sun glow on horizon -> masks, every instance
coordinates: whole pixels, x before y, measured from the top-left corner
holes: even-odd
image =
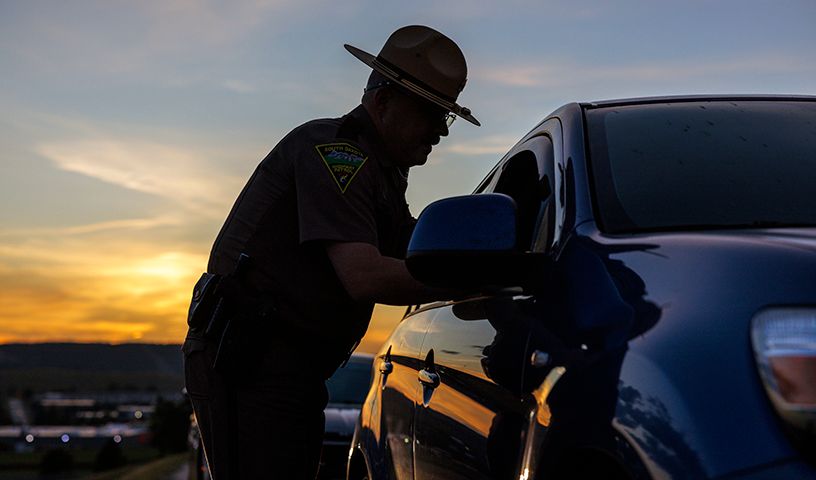
[[[0,303],[5,307],[0,314],[0,343],[76,342],[85,343],[126,343],[137,342],[171,344],[181,343],[186,333],[186,316],[192,289],[207,261],[207,254],[176,251],[153,252],[146,246],[118,237],[78,242],[67,237],[24,243],[13,248],[0,246]],[[358,349],[370,353],[376,352],[401,317],[405,307],[376,306],[369,330]]]
[[[4,307],[0,315],[0,341],[5,343],[59,341],[120,343],[133,342],[180,343],[184,336],[187,304],[192,286],[206,260],[206,255],[176,251],[151,252],[149,246],[118,236],[112,237],[102,238],[51,237],[25,241],[10,248],[0,248],[0,302]]]

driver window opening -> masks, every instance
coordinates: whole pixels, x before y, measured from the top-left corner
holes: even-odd
[[[529,250],[533,242],[533,235],[542,206],[542,202],[546,201],[550,195],[550,182],[546,175],[540,179],[536,158],[532,151],[522,151],[507,161],[496,184],[494,192],[505,194],[513,198],[517,206],[517,229],[518,247],[525,250]]]

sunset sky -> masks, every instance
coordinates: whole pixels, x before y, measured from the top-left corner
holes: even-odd
[[[811,0],[644,1],[561,0],[485,2],[473,1],[201,1],[54,1],[0,0],[0,327],[0,343],[46,341],[180,343],[184,337],[187,302],[193,284],[205,266],[210,246],[234,199],[255,166],[289,129],[312,118],[340,116],[357,105],[369,70],[341,47],[346,42],[375,54],[392,30],[407,24],[427,24],[456,39],[468,58],[469,81],[459,103],[471,108],[483,127],[457,122],[425,167],[412,171],[408,199],[415,216],[433,199],[469,192],[501,155],[539,120],[563,103],[623,97],[699,93],[816,93],[816,3]],[[378,308],[363,350],[373,351],[393,327],[402,308]]]

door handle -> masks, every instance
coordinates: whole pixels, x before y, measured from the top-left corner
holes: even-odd
[[[389,375],[393,372],[393,364],[391,360],[391,352],[392,346],[389,346],[384,356],[378,365],[378,369],[381,374],[381,389],[384,391],[386,387],[386,383]]]
[[[440,378],[438,373],[425,369],[421,369],[418,373],[419,382],[422,383],[425,387],[433,389],[437,388],[440,384]]]
[[[378,368],[380,373],[386,375],[387,375],[393,372],[393,365],[392,361],[384,360],[379,363],[379,367]]]
[[[427,408],[430,404],[431,398],[435,389],[440,385],[440,377],[437,371],[434,358],[434,353],[433,349],[430,349],[425,359],[424,368],[418,371],[418,379],[422,386],[422,405]]]
[[[424,368],[418,372],[419,382],[423,384],[426,388],[434,389],[440,385],[440,378],[436,369],[434,357],[434,350],[430,349],[427,354],[424,363]]]

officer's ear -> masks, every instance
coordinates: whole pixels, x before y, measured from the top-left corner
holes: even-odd
[[[377,87],[366,92],[363,97],[362,102],[373,122],[374,122],[381,134],[386,130],[388,130],[384,124],[388,118],[401,118],[400,109],[398,105],[398,92],[394,91],[394,87],[390,86]]]
[[[376,112],[381,116],[382,116],[392,103],[396,93],[390,88],[386,87],[384,88],[379,88],[371,92],[373,95],[373,104]]]

